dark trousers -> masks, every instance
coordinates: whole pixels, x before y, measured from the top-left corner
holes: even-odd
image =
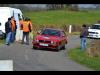
[[[23,32],[22,43],[25,43],[24,40],[26,36],[26,44],[29,44],[29,32]]]
[[[10,44],[12,42],[10,40],[11,36],[11,32],[7,33],[6,34],[6,44]]]

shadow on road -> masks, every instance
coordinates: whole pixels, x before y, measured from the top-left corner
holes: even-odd
[[[32,47],[32,50],[36,50],[45,51],[57,52],[59,52],[63,50],[64,49],[58,50],[60,51],[53,49],[44,48],[38,49],[33,49]]]

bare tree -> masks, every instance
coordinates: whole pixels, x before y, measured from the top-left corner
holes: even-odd
[[[79,10],[78,5],[79,4],[69,4],[71,5],[67,5],[69,6],[69,10],[76,11],[78,11]]]
[[[61,9],[65,8],[65,4],[47,4],[48,9]]]

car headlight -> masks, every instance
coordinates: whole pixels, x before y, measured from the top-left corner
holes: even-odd
[[[51,45],[52,44],[55,42],[51,41]]]
[[[58,44],[56,42],[52,41],[51,40],[51,44],[56,45],[54,44]]]
[[[36,41],[37,42],[39,42],[38,38]]]
[[[34,38],[34,42],[39,42],[39,40],[35,39]]]

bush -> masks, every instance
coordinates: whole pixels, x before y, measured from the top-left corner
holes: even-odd
[[[84,65],[94,70],[99,71],[100,71],[100,57],[89,57],[86,52],[87,51],[81,51],[80,48],[74,48],[76,49],[69,50],[68,55],[70,58],[71,59],[75,61],[80,64]]]

